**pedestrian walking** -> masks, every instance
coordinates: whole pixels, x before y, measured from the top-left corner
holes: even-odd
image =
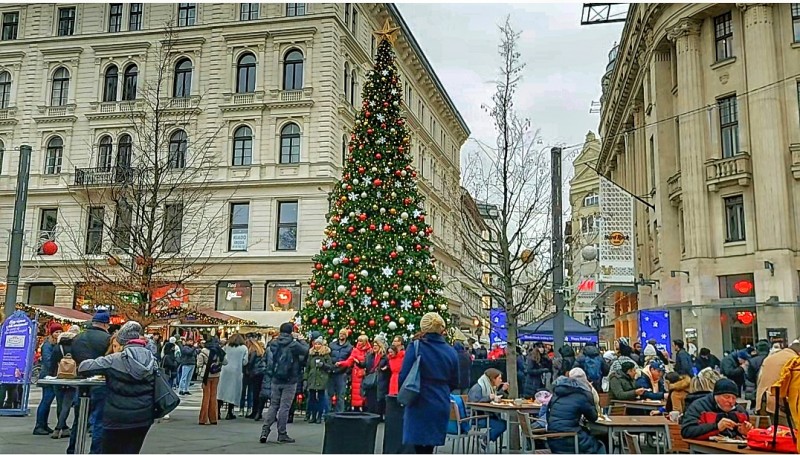
[[[309,423],[316,423],[320,424],[323,422],[322,417],[325,407],[326,396],[325,391],[333,365],[331,359],[331,351],[324,339],[320,337],[313,341],[310,351],[304,375],[308,391],[308,398],[307,413],[309,416]]]
[[[155,382],[156,358],[146,346],[141,325],[133,320],[124,324],[116,334],[117,345],[116,352],[106,356],[81,362],[78,368],[79,372],[86,375],[104,375],[108,392],[104,405],[103,420],[104,435],[102,445],[102,453],[111,454],[139,454],[147,434],[154,421]]]
[[[288,435],[286,427],[289,417],[289,411],[295,398],[298,384],[302,379],[302,373],[309,352],[309,348],[302,334],[294,332],[294,325],[289,322],[280,325],[280,333],[278,337],[270,342],[268,347],[271,351],[272,363],[266,367],[271,375],[271,397],[270,404],[260,436],[260,443],[266,443],[273,424],[277,423],[278,436],[277,441],[281,443],[292,443],[296,441]]]
[[[75,387],[63,386],[57,386],[56,391],[57,396],[60,395],[62,404],[61,408],[58,412],[58,420],[54,431],[51,435],[52,439],[66,438],[70,438],[70,429],[67,422],[76,392]],[[57,374],[61,360],[67,356],[72,357],[71,350],[73,340],[80,332],[80,327],[77,325],[72,325],[67,331],[60,334],[57,341],[57,346],[53,353],[52,360],[56,374]]]
[[[180,350],[180,359],[181,371],[179,389],[178,395],[192,395],[189,391],[190,384],[196,367],[198,350],[194,345],[194,340],[190,338],[187,338]]]
[[[260,414],[261,387],[266,369],[265,358],[264,360],[265,349],[259,341],[257,332],[248,333],[246,344],[248,351],[248,361],[246,369],[249,394],[248,399],[251,411],[245,418],[253,419]]]
[[[222,367],[217,394],[217,399],[227,404],[227,412],[224,420],[232,420],[236,418],[234,411],[235,406],[240,402],[242,390],[243,369],[248,360],[248,351],[245,345],[245,340],[243,336],[237,333],[229,338],[224,348],[227,363]]]
[[[54,321],[48,325],[48,335],[44,340],[41,347],[41,354],[39,379],[43,379],[48,376],[55,376],[55,370],[52,361],[53,352],[57,344],[58,337],[63,331],[62,325]],[[41,385],[42,391],[42,397],[36,413],[36,419],[35,426],[33,430],[33,435],[50,435],[53,431],[48,424],[50,409],[53,402],[57,397],[56,390],[57,386],[47,385]],[[57,409],[60,411],[62,404],[60,398],[57,402]]]
[[[217,337],[212,337],[198,355],[198,366],[202,375],[202,400],[199,418],[199,424],[204,425],[209,424],[216,425],[218,420],[219,414],[217,399],[217,391],[220,378],[220,374],[227,360],[225,351],[221,348]]]
[[[346,404],[344,397],[347,386],[347,368],[342,366],[334,366],[331,372],[326,389],[327,395],[330,400],[335,400],[335,412],[344,412]],[[330,344],[331,354],[331,361],[335,364],[348,359],[353,351],[353,346],[348,342],[349,331],[344,328],[339,331],[338,338]]]
[[[169,384],[175,384],[179,369],[180,366],[175,354],[175,345],[169,342],[167,342],[163,351],[162,359],[160,363]]]

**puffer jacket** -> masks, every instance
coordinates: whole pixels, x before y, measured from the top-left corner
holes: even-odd
[[[105,429],[126,429],[148,427],[153,424],[154,398],[154,372],[157,366],[155,357],[142,340],[135,340],[128,343],[121,352],[98,358],[83,361],[78,368],[79,373],[89,375],[104,374],[106,379],[107,395],[103,411],[103,424]]]
[[[346,340],[342,344],[338,339],[330,343],[329,347],[331,350],[331,359],[334,364],[341,361],[347,360],[353,352],[353,346]],[[346,370],[346,368],[340,367],[334,367],[332,374],[336,375],[343,374]]]
[[[720,435],[717,424],[721,418],[727,418],[738,423],[748,422],[748,417],[745,411],[738,405],[728,413],[720,410],[712,393],[707,395],[698,399],[688,406],[681,420],[681,436],[685,439],[691,439],[708,440],[710,437]],[[744,435],[738,435],[736,430],[729,430],[721,433],[722,435],[732,437]]]
[[[617,371],[609,376],[609,398],[612,400],[622,400],[626,401],[635,400],[637,396],[635,392],[637,388],[634,379],[621,371]]]
[[[304,341],[295,339],[291,334],[281,333],[278,337],[270,342],[267,349],[271,351],[271,359],[276,362],[280,359],[278,352],[285,349],[289,349],[294,357],[293,370],[289,378],[285,379],[271,378],[275,384],[287,384],[302,383],[302,377],[309,350],[308,344]],[[273,366],[271,362],[267,364],[267,371],[273,371]]]
[[[268,367],[263,377],[261,387],[260,396],[262,400],[267,400],[271,399],[271,393],[272,379],[271,370],[269,367],[272,363],[273,359],[273,355],[271,349],[266,349],[264,356],[265,363]]]
[[[589,375],[587,366],[587,362],[596,362],[599,358],[600,377],[593,380],[589,379],[595,389],[598,393],[602,392],[602,379],[608,376],[609,372],[609,365],[600,355],[599,349],[593,345],[588,345],[583,348],[582,353],[577,359],[575,366],[584,370],[587,374],[587,379]]]
[[[365,400],[361,393],[361,383],[365,375],[366,356],[372,349],[369,343],[365,343],[362,347],[357,346],[353,349],[349,358],[343,361],[339,362],[340,366],[347,368],[352,368],[351,381],[351,406],[358,407],[364,406]]]
[[[682,375],[678,381],[674,383],[670,383],[668,388],[670,395],[669,395],[672,406],[672,410],[677,411],[682,413],[685,409],[684,404],[691,382],[690,376]]]
[[[756,349],[758,354],[750,359],[748,363],[748,367],[746,371],[746,379],[755,385],[758,381],[758,374],[764,361],[769,354],[771,346],[767,341],[761,340],[756,343]]]
[[[547,416],[547,429],[548,433],[571,432],[577,432],[579,447],[577,453],[599,453],[602,446],[581,424],[582,419],[591,422],[597,421],[598,416],[590,386],[587,382],[560,376],[554,384],[554,394],[549,403],[549,408]],[[552,453],[575,453],[573,445],[573,438],[555,438],[547,440]]]
[[[399,391],[399,375],[402,368],[403,361],[405,356],[405,351],[401,350],[394,356],[389,356],[388,359],[389,368],[390,372],[389,395],[396,396]]]
[[[782,367],[780,379],[774,385],[780,388],[780,396],[787,398],[789,409],[791,413],[792,421],[794,428],[797,428],[800,423],[800,357],[794,357]],[[797,445],[798,453],[800,453],[800,438],[798,438]]]
[[[43,379],[47,376],[55,376],[56,371],[53,370],[53,364],[52,359],[56,344],[52,342],[53,336],[47,336],[41,347],[41,359],[40,361],[41,367],[39,375],[39,379]]]
[[[333,366],[331,361],[330,348],[326,346],[322,346],[320,350],[316,350],[312,348],[309,352],[309,356],[306,369],[304,374],[304,378],[307,382],[307,388],[310,390],[325,390],[329,378],[330,372]]]
[[[105,355],[110,344],[111,337],[107,331],[101,328],[92,326],[87,329],[75,337],[72,346],[72,358],[79,364],[88,359],[96,359]]]
[[[537,363],[534,359],[533,353],[529,353],[526,359],[526,366],[525,373],[527,377],[523,388],[523,392],[522,396],[528,397],[532,397],[540,390],[544,389],[543,374],[550,371],[551,363],[547,357],[542,355]]]

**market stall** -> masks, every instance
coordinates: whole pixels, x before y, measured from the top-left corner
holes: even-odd
[[[518,329],[519,337],[519,341],[528,341],[553,342],[554,314],[550,315],[538,321],[533,322]],[[564,325],[565,341],[569,343],[575,343],[598,342],[598,331],[577,321],[568,315],[564,314]]]

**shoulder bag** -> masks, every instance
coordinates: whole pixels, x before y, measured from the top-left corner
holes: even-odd
[[[420,344],[418,340],[413,343],[415,350],[415,359],[409,373],[399,390],[397,399],[399,403],[405,406],[411,405],[417,398],[420,392],[421,387],[420,368],[420,363],[421,359],[420,352]]]

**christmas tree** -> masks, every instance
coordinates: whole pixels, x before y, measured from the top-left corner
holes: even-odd
[[[344,328],[351,330],[351,339],[363,333],[372,338],[379,333],[388,338],[398,335],[408,338],[419,330],[419,321],[425,312],[436,311],[449,321],[447,302],[441,295],[442,284],[436,273],[431,236],[432,230],[425,222],[424,199],[418,191],[416,183],[417,173],[413,166],[405,120],[401,115],[401,88],[392,45],[398,28],[390,28],[387,20],[382,30],[375,32],[379,42],[374,70],[369,73],[362,93],[363,101],[352,131],[342,178],[331,193],[331,207],[327,217],[328,223],[320,253],[314,257],[314,267],[308,295],[301,311],[301,323],[304,332],[318,331],[330,338]]]

